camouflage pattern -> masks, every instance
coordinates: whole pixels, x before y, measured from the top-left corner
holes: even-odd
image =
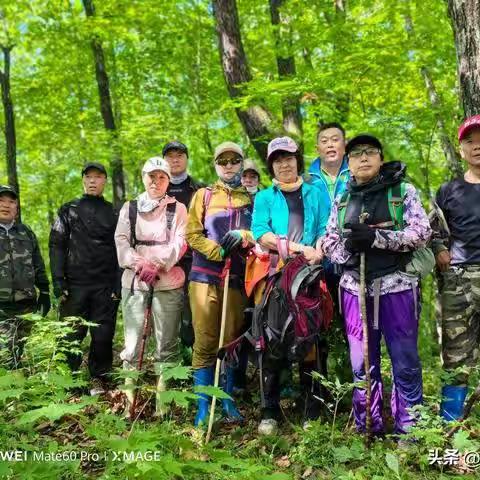
[[[26,340],[32,328],[32,322],[21,318],[18,316],[31,313],[36,309],[36,303],[32,300],[19,303],[0,304],[0,367],[9,368],[18,368]]]
[[[0,228],[0,303],[5,303],[36,299],[36,296],[35,285],[42,291],[48,291],[48,281],[43,260],[39,249],[38,242],[33,232],[26,225],[20,224],[14,224],[8,231],[4,228]]]
[[[439,274],[439,286],[442,309],[442,357],[445,370],[450,371],[460,367],[473,367],[478,363],[480,338],[480,265],[465,265],[461,266],[451,266],[448,271]],[[467,379],[461,374],[458,379],[461,384]]]

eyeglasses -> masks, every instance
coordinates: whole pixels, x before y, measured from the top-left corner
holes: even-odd
[[[380,151],[379,149],[374,147],[369,147],[371,148],[352,150],[348,155],[349,158],[359,158],[365,153],[367,157],[373,157],[381,152]]]
[[[241,163],[242,162],[242,158],[238,157],[233,157],[235,158],[218,158],[215,163],[220,166],[224,167],[228,165],[229,163],[232,165],[237,165]]]

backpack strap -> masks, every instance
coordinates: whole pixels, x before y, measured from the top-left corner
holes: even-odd
[[[129,214],[131,246],[134,248],[138,245],[151,246],[168,244],[170,241],[170,237],[174,219],[175,218],[177,202],[168,203],[166,206],[166,228],[167,228],[165,241],[149,240],[138,240],[136,236],[136,225],[138,213],[137,200],[133,200],[129,202]]]
[[[343,230],[345,219],[347,206],[350,199],[350,194],[348,191],[344,191],[341,197],[340,201],[338,205],[338,229]]]
[[[137,200],[131,200],[129,203],[129,210],[130,236],[130,241],[132,248],[136,249],[135,248],[137,244],[136,231],[136,224],[138,211],[137,204]]]
[[[166,216],[167,230],[166,234],[167,238],[167,242],[170,242],[170,237],[174,219],[175,217],[177,202],[175,201],[176,202],[169,203],[167,204],[166,209]]]
[[[402,230],[404,225],[403,215],[404,205],[404,201],[406,189],[406,182],[400,182],[388,188],[387,192],[388,202],[388,206],[394,229],[397,230]]]
[[[212,193],[212,187],[205,187],[205,190],[203,198],[203,207],[202,222],[203,226],[205,224],[205,220],[206,212],[208,208],[211,201],[213,191]]]

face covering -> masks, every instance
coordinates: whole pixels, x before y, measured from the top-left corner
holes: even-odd
[[[252,186],[248,187],[249,186],[245,187],[248,193],[252,194],[253,195],[257,193],[258,191],[258,186]]]
[[[275,185],[282,191],[288,192],[292,192],[297,190],[302,187],[303,182],[303,178],[299,175],[294,183],[287,183],[281,182],[276,179],[273,179],[272,182]]]
[[[241,180],[243,172],[243,163],[242,161],[242,165],[238,172],[229,180],[225,179],[224,174],[223,168],[215,163],[215,169],[218,176],[221,181],[226,185],[231,188],[235,188],[240,186],[241,184]]]
[[[170,179],[170,183],[174,185],[177,185],[182,183],[188,178],[188,174],[186,171],[181,174],[177,176],[172,175]]]
[[[152,211],[159,206],[161,201],[165,197],[163,196],[157,199],[151,199],[147,192],[144,192],[137,197],[137,211],[143,213],[147,213]]]

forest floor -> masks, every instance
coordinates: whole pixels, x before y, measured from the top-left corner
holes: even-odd
[[[328,385],[334,399],[320,420],[312,423],[306,432],[302,427],[302,416],[298,413],[301,397],[282,399],[283,420],[278,435],[263,437],[257,435],[259,412],[258,374],[250,366],[248,394],[237,402],[246,422],[243,426],[226,425],[219,417],[215,424],[211,441],[205,446],[204,435],[192,426],[195,409],[195,396],[192,389],[190,367],[177,366],[167,370],[171,388],[161,397],[174,403],[163,422],[153,416],[155,394],[153,364],[149,360],[138,407],[139,417],[132,423],[123,418],[124,400],[121,371],[118,367],[112,389],[100,397],[89,397],[86,375],[72,376],[62,361],[61,350],[55,340],[57,331],[66,327],[54,317],[37,323],[26,348],[24,367],[15,371],[0,371],[0,436],[1,446],[0,478],[31,479],[134,479],[311,479],[433,479],[480,478],[480,408],[475,407],[469,421],[450,439],[446,438],[449,427],[438,416],[440,381],[440,365],[436,357],[423,358],[425,405],[419,408],[420,421],[410,435],[411,440],[400,447],[391,435],[375,441],[366,449],[363,437],[355,432],[351,412],[351,383],[332,380]],[[388,405],[391,387],[390,369],[386,354],[382,366],[385,384],[385,405]],[[115,344],[115,363],[119,367],[118,355],[122,341],[120,337]],[[19,450],[24,457],[17,461],[7,455]],[[386,407],[387,428],[391,431],[390,411]]]

